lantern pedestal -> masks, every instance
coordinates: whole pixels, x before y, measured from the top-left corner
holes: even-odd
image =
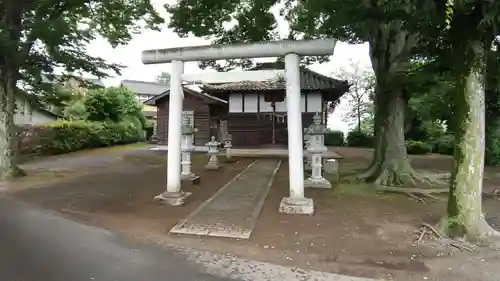
[[[211,136],[211,141],[205,144],[208,148],[208,152],[207,153],[210,157],[207,165],[205,165],[205,169],[210,170],[218,170],[220,166],[219,165],[217,156],[219,153],[219,147],[220,143],[216,140],[214,136]]]
[[[303,198],[283,197],[280,203],[279,212],[284,213],[290,214],[294,214],[313,215],[314,213],[314,206],[313,199],[309,198],[301,197]]]
[[[237,162],[232,156],[232,136],[233,135],[229,134],[226,137],[225,141],[224,139],[225,156],[226,156],[225,162],[228,163],[233,163]]]
[[[324,135],[327,131],[326,126],[321,124],[321,119],[320,114],[316,113],[313,118],[313,124],[308,128],[307,132],[309,136],[307,151],[309,153],[311,160],[311,167],[312,173],[310,177],[304,181],[304,187],[319,188],[331,188],[331,183],[322,176],[322,158],[325,153],[328,149],[324,145]]]
[[[154,196],[154,201],[158,201],[165,204],[165,205],[174,206],[180,206],[184,204],[186,198],[188,197],[193,193],[181,191],[179,192],[169,192],[167,191],[163,193],[155,197]]]
[[[183,117],[182,135],[181,158],[181,181],[195,183],[199,183],[199,176],[191,172],[191,155],[195,148],[192,144],[193,142],[193,138],[194,134],[197,130],[190,121],[189,117],[185,114]]]

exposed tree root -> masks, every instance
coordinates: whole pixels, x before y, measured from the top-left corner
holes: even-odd
[[[419,173],[412,169],[409,164],[403,169],[398,170],[394,169],[380,169],[378,165],[373,165],[364,171],[358,174],[347,176],[342,179],[343,182],[357,182],[361,181],[366,182],[373,183],[377,186],[394,187],[406,187],[428,186],[429,188],[437,186],[443,186],[447,184],[445,178],[448,176],[439,174],[435,176],[430,176]]]
[[[470,246],[460,241],[451,241],[449,244],[449,245],[458,249],[462,251],[466,251],[473,252],[475,248],[474,246]]]
[[[481,217],[473,220],[473,222],[465,223],[459,218],[452,219],[445,217],[440,220],[436,227],[445,241],[449,242],[449,245],[462,251],[467,251],[471,252],[475,250],[476,245],[495,247],[500,248],[500,233],[488,224],[483,215]]]
[[[435,235],[439,238],[442,239],[443,239],[443,238],[439,232],[433,227],[430,225],[426,223],[423,223],[422,226],[425,230],[426,228],[428,229]]]
[[[429,240],[439,240],[446,243],[450,247],[456,248],[461,251],[465,251],[472,252],[475,250],[475,246],[464,241],[449,239],[445,237],[432,226],[428,224],[423,223],[419,231],[417,231],[417,238],[414,244],[417,246],[421,245],[426,235]]]
[[[500,200],[500,190],[496,188],[490,193],[486,192],[482,192],[482,196],[488,198],[494,199],[496,200]]]
[[[439,194],[448,193],[450,189],[436,189],[414,188],[408,188],[388,187],[384,187],[380,186],[376,187],[376,191],[382,193],[400,193],[405,194],[411,198],[417,201],[422,203],[426,203],[425,198],[433,200],[434,202],[439,201],[445,201],[446,199],[441,198],[431,195],[434,194]]]
[[[26,172],[17,166],[15,166],[11,169],[10,169],[2,174],[1,176],[0,174],[0,178],[4,180],[8,180],[25,176],[27,175]]]

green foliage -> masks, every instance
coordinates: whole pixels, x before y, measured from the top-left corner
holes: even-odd
[[[446,134],[438,139],[435,145],[435,152],[442,154],[449,155],[453,155],[455,143],[454,136],[450,134]]]
[[[431,152],[432,150],[432,145],[422,141],[409,140],[408,142],[407,140],[406,146],[408,154],[415,154],[419,155],[422,154],[427,154]]]
[[[330,146],[340,146],[344,145],[344,133],[341,131],[329,131],[329,132],[325,134],[325,145]]]
[[[354,131],[350,131],[347,136],[347,144],[348,146],[357,147],[373,147],[374,143],[374,139],[373,135],[365,133],[365,132]]]
[[[166,84],[170,84],[170,74],[167,72],[161,72],[156,78],[155,80],[158,82]]]
[[[79,96],[75,93],[69,89],[60,85],[55,85],[52,91],[47,92],[43,95],[40,98],[42,104],[47,107],[52,106],[59,107],[57,108],[63,107],[66,105],[79,98]]]
[[[136,123],[129,121],[122,121],[117,123],[107,122],[93,122],[78,120],[76,121],[59,121],[38,126],[32,128],[32,136],[29,141],[29,145],[24,145],[24,149],[23,153],[33,153],[41,155],[52,155],[72,152],[84,149],[110,146],[120,144],[134,143],[143,140],[143,133],[142,128]]]
[[[487,61],[486,84],[486,95],[485,99],[486,107],[486,141],[485,164],[490,165],[500,165],[500,74],[500,44],[497,40],[493,42],[494,47],[488,54]]]
[[[443,137],[446,134],[445,129],[442,123],[443,122],[435,121],[428,120],[423,122],[422,121],[422,126],[425,132],[427,137],[426,141],[429,143],[435,144],[439,138]]]
[[[82,100],[76,100],[64,108],[63,113],[65,119],[70,120],[85,120],[88,118],[89,114],[87,111],[86,107]]]
[[[407,114],[409,118],[416,118],[422,122],[429,121],[444,121],[449,124],[453,117],[452,99],[455,92],[455,83],[450,71],[445,68],[440,62],[435,61],[429,62],[424,61],[419,63],[414,63],[408,73],[408,82],[405,87],[407,91],[412,94],[408,104],[408,110]]]
[[[138,117],[142,115],[142,107],[137,101],[134,93],[130,90],[124,87],[109,87],[111,88],[90,90],[83,101],[88,114],[88,121],[110,121],[117,122],[124,119],[125,117],[130,116]]]
[[[104,59],[98,56],[92,56],[87,53],[87,43],[99,37],[105,38],[113,47],[129,42],[133,34],[145,28],[156,29],[164,21],[154,9],[149,0],[123,0],[101,1],[91,0],[87,1],[75,0],[70,1],[52,0],[44,1],[3,1],[0,17],[4,19],[1,24],[0,33],[0,48],[6,61],[1,64],[1,73],[13,73],[15,80],[21,79],[26,87],[36,93],[41,91],[50,92],[53,88],[53,84],[47,81],[42,80],[42,74],[47,74],[50,79],[55,78],[52,74],[57,66],[67,73],[76,73],[80,71],[92,74],[98,77],[106,77],[110,74],[106,70],[120,71],[121,65],[107,63]],[[73,77],[80,79],[70,74],[56,78],[63,80]]]
[[[101,78],[109,76],[112,71],[118,74],[122,66],[108,62],[100,56],[94,56],[87,53],[87,44],[96,39],[102,38],[106,40],[114,47],[129,42],[133,34],[146,28],[158,30],[158,25],[164,22],[154,9],[150,0],[112,0],[108,1],[86,0],[44,0],[40,1],[0,1],[0,50],[1,54],[0,71],[0,99],[5,117],[1,123],[2,143],[7,144],[0,154],[0,178],[12,174],[11,170],[17,170],[13,152],[16,134],[12,116],[15,105],[15,94],[22,91],[33,97],[47,96],[45,102],[49,103],[51,93],[56,92],[54,85],[72,78],[81,79],[73,74],[89,74]],[[54,70],[59,70],[65,74],[54,79]],[[56,94],[62,104],[61,95]]]
[[[296,39],[300,36],[294,31],[282,35],[277,29],[278,21],[272,10],[278,4],[285,4],[284,7],[292,7],[293,1],[270,0],[238,1],[231,0],[229,1],[220,1],[202,0],[198,1],[180,0],[173,4],[166,4],[165,8],[170,15],[169,27],[182,37],[186,37],[190,34],[207,39],[211,39],[212,43],[217,44],[236,43],[241,44],[262,41],[285,39]],[[221,71],[225,71],[239,67],[246,69],[253,67],[255,63],[250,59],[230,59],[223,62],[209,61],[198,63],[201,68],[211,67]],[[324,61],[328,60],[328,56],[322,57],[309,57],[303,56],[301,59],[303,63],[310,63],[316,61]],[[321,36],[320,33],[305,35],[308,36]],[[315,5],[319,4],[314,1]],[[285,15],[284,11],[281,15]]]
[[[489,165],[493,165],[497,166],[500,165],[500,123],[497,116],[497,120],[493,119],[494,120],[487,120],[488,124],[487,125],[486,148],[485,155],[485,164]]]

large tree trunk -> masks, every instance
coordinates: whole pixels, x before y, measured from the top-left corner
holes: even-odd
[[[14,122],[15,100],[16,89],[12,75],[7,71],[0,74],[1,78],[0,79],[0,179],[3,180],[23,175],[22,171],[16,166],[17,154],[17,136]]]
[[[406,107],[406,101],[401,91],[392,91],[377,93],[375,104],[375,123],[374,146],[374,151],[372,163],[367,170],[356,178],[379,185],[396,187],[415,186],[422,182],[429,185],[432,183],[430,179],[424,177],[417,173],[411,166],[406,149],[404,132],[405,122],[404,116]]]
[[[409,53],[416,43],[415,35],[410,34],[402,28],[402,23],[394,21],[390,24],[382,24],[375,28],[370,43],[370,55],[376,79],[374,137],[374,151],[372,163],[366,171],[356,176],[356,179],[386,186],[416,186],[420,181],[429,184],[430,180],[418,175],[411,167],[406,148],[404,132],[405,124],[405,111],[408,97],[404,94],[404,84],[399,83],[402,79],[398,76],[410,63]]]
[[[17,150],[16,137],[16,129],[14,123],[15,100],[17,83],[19,76],[19,71],[22,54],[25,51],[17,45],[21,40],[21,16],[23,12],[23,3],[17,3],[14,1],[9,1],[5,3],[5,12],[2,19],[2,31],[0,31],[5,38],[10,43],[2,50],[0,74],[0,180],[11,178],[17,176],[24,174],[16,165],[16,154]]]
[[[472,241],[498,235],[487,223],[482,212],[482,196],[485,149],[485,100],[483,63],[478,67],[472,68],[468,74],[459,76],[460,83],[458,85],[460,91],[455,100],[456,111],[455,116],[456,120],[455,139],[456,144],[453,169],[448,202],[447,215],[441,221],[439,225],[441,231],[448,236],[465,238]]]

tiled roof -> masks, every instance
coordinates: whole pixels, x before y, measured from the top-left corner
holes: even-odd
[[[211,101],[212,103],[216,103],[227,104],[227,101],[221,99],[210,95],[205,93],[201,93],[194,90],[190,89],[185,86],[183,86],[184,95],[185,94],[189,94],[200,97],[202,99]],[[149,99],[144,102],[145,105],[155,106],[158,100],[159,100],[169,95],[170,91],[171,90],[167,90],[162,93],[154,97]]]
[[[57,118],[61,118],[62,116],[46,108],[41,102],[38,96],[36,95],[30,94],[22,90],[18,90],[16,95],[20,98],[26,100],[29,104],[33,110],[37,110],[43,113],[53,116]]]
[[[208,92],[242,91],[285,90],[286,85],[284,77],[277,77],[276,79],[265,81],[244,81],[227,83],[211,84],[203,84],[202,90]],[[349,90],[349,85],[347,81],[339,80],[329,77],[323,75],[306,68],[301,68],[300,72],[301,90],[338,90],[345,92]],[[262,64],[257,66],[254,70],[271,69],[283,69],[283,65],[271,64]]]
[[[167,84],[155,82],[138,81],[132,80],[122,80],[121,85],[128,88],[134,92],[138,94],[152,94],[156,95],[160,94],[169,89],[169,85]]]
[[[89,83],[93,84],[96,86],[105,87],[104,83],[100,79],[96,78],[79,78]],[[46,75],[42,75],[41,78],[42,82],[47,83],[54,83],[57,78],[59,78],[62,76],[60,75],[55,75],[54,77],[55,79],[51,79]]]

